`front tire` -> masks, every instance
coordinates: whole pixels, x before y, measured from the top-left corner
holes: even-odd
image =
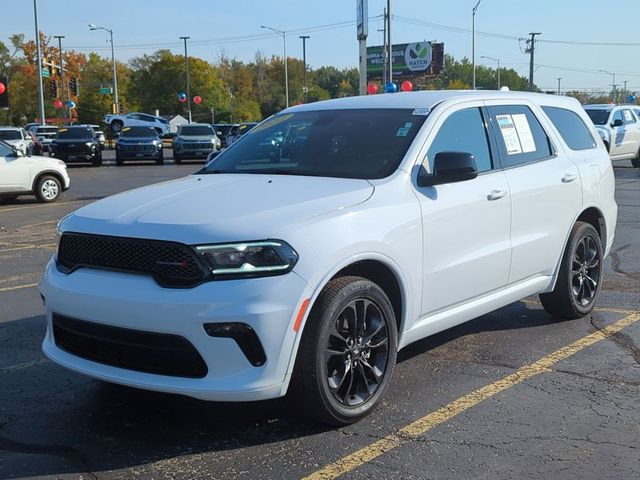
[[[174,164],[177,165],[181,165],[182,163],[182,157],[174,151],[173,157],[174,159]]]
[[[122,166],[123,164],[123,160],[120,155],[116,152],[115,161],[116,166]]]
[[[47,203],[53,202],[57,200],[61,192],[61,186],[59,180],[53,176],[45,175],[38,180],[35,193],[37,198],[40,202]]]
[[[639,150],[635,158],[631,159],[631,162],[634,168],[640,168],[640,150]]]
[[[115,134],[116,134],[120,133],[123,127],[123,122],[118,120],[114,120],[110,125],[111,131]]]
[[[586,316],[593,310],[601,287],[603,275],[603,252],[602,243],[598,233],[592,225],[584,222],[576,222],[573,228],[563,256],[555,288],[552,292],[540,294],[540,300],[545,310],[554,317],[560,319],[574,319]]]
[[[163,165],[164,163],[164,155],[162,151],[161,151],[159,156],[156,160],[156,165]]]
[[[365,278],[350,276],[333,279],[324,289],[317,300],[310,314],[300,342],[292,384],[293,395],[302,398],[298,405],[304,405],[305,414],[310,414],[319,422],[336,426],[347,425],[358,421],[370,413],[380,400],[390,381],[396,361],[397,345],[397,329],[394,311],[386,294],[378,285]]]

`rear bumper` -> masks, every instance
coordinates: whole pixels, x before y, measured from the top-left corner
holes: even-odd
[[[111,382],[144,389],[181,394],[205,400],[228,401],[247,401],[279,397],[285,394],[288,383],[288,371],[296,338],[292,325],[307,288],[306,282],[293,272],[277,277],[209,282],[190,289],[161,288],[152,279],[145,276],[88,269],[80,269],[70,274],[59,273],[54,262],[49,261],[39,288],[46,301],[47,332],[42,347],[46,356],[55,362],[80,373]],[[208,373],[202,378],[189,378],[131,370],[89,360],[65,351],[56,344],[53,331],[53,313],[96,324],[154,333],[177,335],[190,342],[206,363]],[[253,366],[234,339],[209,336],[203,327],[205,323],[239,322],[249,325],[256,333],[264,349],[267,361],[261,366]]]

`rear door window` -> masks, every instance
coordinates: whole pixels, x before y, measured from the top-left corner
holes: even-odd
[[[530,108],[524,105],[507,105],[503,106],[489,106],[488,109],[497,140],[498,149],[501,151],[502,167],[507,168],[548,159],[553,154],[550,141],[541,124]]]
[[[567,145],[573,150],[583,150],[596,148],[596,143],[590,131],[581,118],[574,112],[567,109],[555,107],[543,106],[542,108],[560,134]]]
[[[621,111],[623,116],[624,122],[626,124],[632,124],[636,123],[636,120],[633,114],[630,109],[625,109]]]

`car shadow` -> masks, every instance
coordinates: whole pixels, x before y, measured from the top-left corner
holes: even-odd
[[[3,393],[0,397],[0,479],[28,476],[52,476],[125,469],[185,455],[206,454],[276,443],[319,434],[330,429],[310,422],[297,413],[292,402],[286,398],[259,402],[241,403],[206,402],[182,396],[141,390],[101,382],[69,371],[46,359],[41,353],[40,344],[45,332],[44,316],[35,316],[0,324],[0,345],[8,346],[0,366],[0,379]],[[482,332],[542,326],[554,322],[544,312],[529,310],[525,304],[513,304],[507,313],[485,316],[412,344],[400,352],[398,361],[403,362],[453,341]],[[23,461],[24,455],[29,455],[29,462]]]

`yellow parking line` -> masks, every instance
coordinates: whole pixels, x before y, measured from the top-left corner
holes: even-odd
[[[624,315],[628,315],[636,312],[635,310],[621,309],[617,308],[603,307],[595,307],[595,311],[599,312],[610,313],[620,314]],[[519,302],[526,304],[533,305],[542,306],[540,302],[526,299],[523,299]]]
[[[396,433],[391,434],[367,446],[332,463],[308,476],[305,480],[323,480],[334,479],[351,471],[367,463],[396,448],[413,440],[439,425],[477,405],[484,400],[488,399],[509,388],[550,370],[552,366],[591,345],[614,334],[624,328],[640,320],[640,312],[636,311],[609,326],[605,327],[577,340],[531,364],[522,367],[512,374],[463,396],[402,428]]]
[[[12,365],[5,367],[0,367],[0,372],[4,372],[15,371],[24,369],[28,368],[44,363],[48,362],[48,358],[42,358],[30,362],[26,362],[19,364]]]
[[[35,287],[39,284],[37,283],[33,283],[31,284],[27,284],[9,287],[0,287],[0,292],[5,292]]]
[[[36,223],[24,225],[19,225],[13,228],[28,228],[32,227],[45,225],[50,224],[57,223],[60,221],[58,220],[50,220],[52,221],[47,221]]]
[[[18,247],[11,248],[2,250],[0,250],[0,255],[4,254],[4,253],[22,250],[31,249],[43,249],[57,246],[57,243],[52,243],[48,244],[38,245],[33,244],[29,244]]]

